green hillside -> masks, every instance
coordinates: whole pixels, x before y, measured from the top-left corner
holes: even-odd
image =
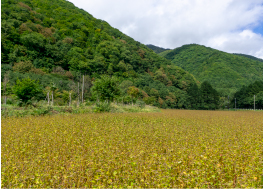
[[[147,45],[146,46],[154,51],[154,52],[158,54],[165,51],[166,51],[171,49],[167,49],[160,47],[149,44]]]
[[[232,94],[239,89],[244,85],[248,85],[253,82],[258,80],[261,81],[263,80],[263,62],[254,58],[248,57],[244,55],[239,55],[231,54],[203,46],[194,44],[189,45],[185,45],[179,48],[177,48],[171,51],[165,51],[159,54],[172,61],[173,64],[181,67],[185,70],[192,74],[201,82],[205,81],[209,81],[217,90],[225,95]]]
[[[6,83],[10,90],[8,94],[12,96],[12,88],[15,84],[17,79],[22,79],[26,77],[39,81],[43,91],[42,100],[44,100],[47,88],[54,86],[58,89],[56,98],[58,104],[62,104],[63,94],[71,90],[75,94],[74,98],[76,99],[77,89],[77,83],[82,81],[80,76],[85,74],[85,89],[84,98],[88,101],[96,101],[96,98],[90,89],[95,81],[103,75],[113,76],[118,78],[122,91],[122,99],[128,97],[127,88],[131,86],[138,87],[140,92],[137,98],[142,100],[148,104],[155,105],[161,107],[186,107],[187,101],[187,91],[190,86],[196,83],[195,78],[190,74],[177,66],[171,65],[171,61],[159,56],[146,46],[136,41],[112,27],[107,22],[95,18],[91,15],[83,10],[76,7],[71,3],[64,0],[3,0],[1,3],[1,69],[2,74],[1,81]],[[2,92],[7,92],[2,83]]]
[[[237,55],[249,58],[255,60],[257,60],[263,62],[263,59],[262,59],[249,55],[237,53],[232,53],[235,55]]]

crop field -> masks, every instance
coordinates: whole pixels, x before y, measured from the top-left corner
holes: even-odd
[[[182,188],[189,187],[211,187],[215,188],[224,187],[228,188],[239,187],[263,187],[263,112],[196,111],[184,110],[162,110],[162,113],[115,113],[64,115],[16,118],[2,118],[1,123],[1,186],[9,188],[30,188],[37,187],[41,188],[100,187],[108,188],[115,187],[130,187],[157,188],[174,187]]]

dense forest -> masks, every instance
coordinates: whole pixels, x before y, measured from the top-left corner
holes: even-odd
[[[4,103],[11,104],[25,104],[34,101],[47,100],[54,97],[54,105],[60,106],[69,104],[69,99],[75,101],[82,99],[82,102],[112,101],[133,104],[137,101],[162,108],[209,109],[216,109],[225,107],[225,99],[222,90],[235,89],[242,85],[262,78],[262,67],[258,66],[258,61],[254,60],[248,63],[247,58],[236,55],[231,55],[236,61],[229,63],[234,65],[242,59],[244,66],[240,69],[244,75],[238,73],[232,74],[232,67],[226,67],[230,71],[223,77],[217,75],[216,67],[225,66],[225,57],[229,54],[196,45],[187,45],[174,50],[169,50],[161,48],[150,49],[154,45],[146,46],[136,41],[112,27],[107,22],[95,18],[83,10],[76,7],[71,3],[64,0],[2,0],[1,5],[1,91]],[[200,69],[205,71],[209,76],[197,73]],[[253,69],[255,74],[245,71]],[[210,78],[220,78],[218,82]],[[228,82],[225,76],[231,75]],[[153,51],[162,52],[160,56]],[[205,63],[205,67],[198,66]],[[209,70],[211,66],[215,70]],[[208,64],[216,65],[214,67]],[[207,57],[210,57],[208,62]]]
[[[257,81],[247,86],[243,86],[241,89],[234,94],[234,97],[231,102],[231,106],[234,107],[244,109],[254,109],[254,101],[255,103],[255,108],[258,109],[263,109],[263,81]],[[255,98],[254,96],[255,94]]]
[[[201,82],[205,81],[209,81],[213,87],[219,91],[223,96],[232,96],[236,92],[244,85],[248,85],[256,81],[263,81],[263,60],[256,58],[252,56],[240,54],[231,54],[227,53],[207,47],[195,44],[190,44],[171,50],[165,51],[159,54],[160,55],[172,61],[173,64],[181,67],[185,70],[194,75],[195,78]]]
[[[56,0],[31,0],[20,1],[14,0],[5,0],[1,2],[2,9],[1,40],[1,45],[2,49],[1,53],[2,91],[3,96],[11,96],[15,93],[14,89],[16,85],[24,83],[32,83],[27,78],[38,82],[42,91],[42,95],[38,95],[39,99],[45,99],[46,95],[50,90],[54,93],[56,105],[62,105],[68,103],[64,96],[71,92],[73,98],[80,98],[79,86],[85,83],[83,98],[88,101],[96,101],[99,97],[91,90],[96,80],[100,79],[102,75],[117,78],[118,86],[122,91],[113,99],[117,100],[120,96],[127,101],[134,98],[143,100],[146,104],[153,105],[164,108],[185,108],[189,107],[188,98],[188,89],[197,82],[193,76],[179,67],[172,65],[170,61],[159,56],[150,49],[117,30],[104,21],[93,18],[93,16],[83,10],[76,7],[71,2]],[[128,91],[129,88],[138,90],[138,94],[134,95]]]
[[[263,59],[262,59],[249,55],[237,53],[232,53],[235,55],[237,55],[249,58],[253,60],[257,60],[263,62]]]

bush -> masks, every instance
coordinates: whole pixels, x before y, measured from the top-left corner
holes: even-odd
[[[111,108],[109,103],[105,102],[96,102],[94,109],[94,112],[98,113],[101,112],[110,112]]]
[[[27,61],[23,62],[22,61],[18,63],[17,63],[13,66],[13,70],[17,72],[24,73],[28,72],[32,69],[34,68],[34,67],[31,61]]]
[[[20,99],[22,103],[27,104],[32,104],[32,99],[35,98],[37,99],[40,95],[41,93],[43,94],[42,90],[40,89],[40,85],[36,82],[28,77],[21,80],[21,81],[18,79],[15,86],[13,87],[13,91],[16,96]]]
[[[144,101],[138,100],[136,103],[137,106],[143,109],[144,107],[145,109],[145,105],[146,105]]]
[[[69,104],[67,103],[61,98],[56,98],[55,103],[55,104],[59,106],[64,106]]]
[[[111,76],[103,75],[105,76],[101,76],[101,79],[97,79],[94,83],[92,88],[91,89],[95,96],[97,96],[100,100],[104,101],[105,100],[112,102],[113,100],[114,99],[120,95],[120,91],[118,82],[119,82],[118,78],[114,77],[109,77]]]
[[[43,108],[35,109],[34,108],[32,115],[36,116],[45,115],[50,114],[48,113],[52,112],[53,108],[51,107],[41,107]]]

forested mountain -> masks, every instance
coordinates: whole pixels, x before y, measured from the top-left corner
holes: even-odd
[[[256,60],[263,62],[263,59],[262,59],[249,55],[237,53],[232,53],[235,55],[243,56],[251,59]]]
[[[191,86],[196,84],[195,78],[187,72],[171,63],[171,61],[159,56],[144,45],[136,41],[112,27],[106,22],[102,20],[96,19],[91,15],[83,10],[76,7],[71,3],[64,0],[1,0],[1,45],[2,91],[5,94],[9,86],[9,94],[12,94],[12,87],[17,79],[28,77],[40,82],[43,92],[42,100],[46,95],[45,91],[51,88],[57,89],[57,93],[56,100],[62,104],[62,95],[70,90],[77,94],[77,83],[81,81],[80,76],[85,74],[85,90],[84,99],[93,101],[97,98],[90,89],[94,82],[103,75],[113,76],[118,78],[122,91],[122,96],[128,98],[127,88],[132,87],[139,88],[139,93],[138,97],[148,104],[155,105],[161,107],[185,108],[190,107],[188,100],[188,90]]]
[[[156,54],[166,51],[171,49],[167,49],[152,45],[153,44],[150,44],[146,45],[146,46],[151,49],[156,53],[158,53]]]
[[[205,81],[209,81],[217,90],[226,96],[234,93],[244,85],[248,85],[256,81],[263,81],[263,62],[259,59],[255,58],[251,58],[251,56],[239,55],[231,54],[203,46],[195,44],[189,44],[169,51],[165,51],[159,54],[160,55],[172,61],[173,64],[181,67],[185,70],[192,74],[201,82]]]

